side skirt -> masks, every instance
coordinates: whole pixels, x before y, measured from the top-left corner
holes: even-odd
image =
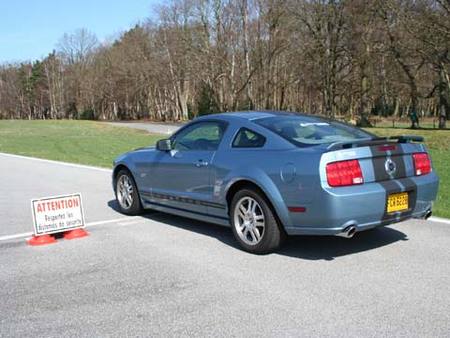
[[[155,210],[171,214],[188,218],[195,219],[201,221],[212,223],[228,227],[230,227],[229,218],[221,217],[198,212],[191,211],[186,209],[176,207],[168,206],[158,203],[150,201],[144,197],[143,199],[144,208],[149,209]]]

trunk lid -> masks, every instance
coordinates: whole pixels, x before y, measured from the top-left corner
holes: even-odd
[[[377,139],[373,140],[359,141],[355,143],[342,143],[329,145],[327,150],[322,156],[321,163],[322,181],[327,181],[325,170],[326,165],[329,163],[348,160],[358,160],[360,165],[364,180],[364,183],[380,182],[405,178],[415,176],[414,165],[412,154],[419,152],[427,152],[423,144],[415,143],[411,143],[409,141],[402,142],[385,139]]]

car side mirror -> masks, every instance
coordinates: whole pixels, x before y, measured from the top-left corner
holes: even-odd
[[[167,151],[165,152],[172,150],[172,146],[171,141],[170,139],[163,139],[158,141],[157,141],[156,145],[156,149],[162,151]]]

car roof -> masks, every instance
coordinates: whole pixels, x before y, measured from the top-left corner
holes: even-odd
[[[266,118],[280,116],[292,116],[301,117],[308,121],[321,119],[321,117],[316,116],[312,115],[308,115],[301,113],[281,111],[266,111],[245,111],[231,112],[215,114],[207,115],[198,118],[195,120],[212,119],[218,119],[228,121],[234,119],[242,119],[250,121]]]

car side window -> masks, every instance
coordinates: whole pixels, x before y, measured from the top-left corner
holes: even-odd
[[[253,131],[246,128],[241,128],[235,137],[233,141],[232,146],[236,148],[254,148],[263,147],[265,143],[266,139],[265,137]]]
[[[176,134],[172,142],[173,149],[185,151],[202,150],[208,150],[213,151],[217,149],[223,136],[225,129],[225,124],[213,121],[209,121],[207,122],[202,122],[196,123],[180,131],[180,133]]]

